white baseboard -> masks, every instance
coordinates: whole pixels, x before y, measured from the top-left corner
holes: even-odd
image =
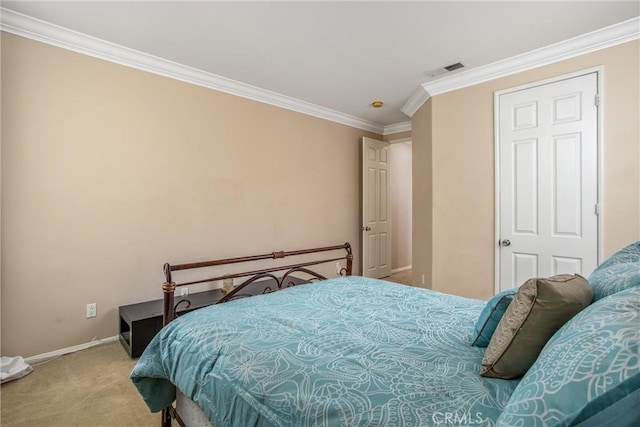
[[[412,269],[412,265],[408,265],[410,266],[400,267],[402,268],[392,269],[391,272],[392,274],[408,270]]]
[[[114,336],[106,338],[94,340],[90,342],[77,345],[57,350],[28,357],[24,359],[26,363],[31,364],[35,364],[43,361],[61,356],[67,354],[72,353],[83,350],[103,344],[115,342],[119,340],[119,336]]]

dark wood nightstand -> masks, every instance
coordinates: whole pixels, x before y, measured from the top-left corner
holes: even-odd
[[[163,317],[163,299],[158,299],[119,307],[119,340],[131,358],[139,357],[156,334],[162,329]],[[186,303],[179,304],[177,314],[179,315],[217,303],[224,295],[220,289],[190,294],[189,296],[180,297],[176,296],[174,305],[185,299],[191,302],[190,308],[185,310]],[[255,295],[263,293],[266,287],[274,287],[274,279],[254,282],[240,292],[244,295]],[[296,284],[305,283],[306,280],[291,276],[286,279],[286,283],[292,282]]]
[[[156,300],[123,306],[119,306],[119,314],[120,320],[119,335],[120,341],[131,357],[139,357],[151,340],[163,326],[163,299]],[[210,305],[214,304],[225,295],[220,289],[192,294],[188,296],[175,298],[175,304],[179,303],[182,299],[187,299],[192,303],[188,310],[184,310],[185,302],[178,307],[178,315],[184,314],[190,311]]]

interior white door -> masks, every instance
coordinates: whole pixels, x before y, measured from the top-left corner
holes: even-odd
[[[598,129],[597,72],[512,92],[499,95],[499,216],[500,229],[499,244],[499,288],[503,290],[518,286],[531,277],[543,277],[563,273],[589,275],[597,265],[598,249],[598,199],[597,172],[598,158],[597,139]]]
[[[377,278],[385,277],[391,275],[391,253],[390,182],[389,178],[390,174],[390,155],[389,144],[385,142],[363,137],[362,144],[362,195],[363,199],[362,208],[362,239],[361,243],[362,255],[363,276]]]

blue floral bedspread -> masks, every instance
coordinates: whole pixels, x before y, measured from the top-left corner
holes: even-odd
[[[493,425],[518,382],[479,377],[484,349],[470,346],[473,328],[485,302],[372,279],[350,276],[293,287],[275,293],[237,300],[197,310],[173,321],[154,338],[131,373],[132,380],[151,410],[155,412],[170,404],[176,398],[172,384],[201,406],[215,426],[380,426]]]

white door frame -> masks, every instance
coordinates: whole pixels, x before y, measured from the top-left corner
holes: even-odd
[[[500,208],[500,177],[500,96],[513,92],[557,82],[589,74],[596,73],[597,79],[597,90],[599,98],[597,113],[597,129],[596,133],[597,143],[597,202],[599,209],[599,214],[597,220],[597,256],[598,264],[603,258],[603,241],[602,236],[605,211],[603,204],[603,123],[604,99],[604,66],[598,66],[579,71],[561,75],[494,92],[494,175],[495,189],[494,197],[495,201],[494,214],[495,220],[494,257],[495,261],[494,274],[494,293],[500,292],[500,273],[501,269],[500,260],[501,251],[498,243],[501,237]]]

